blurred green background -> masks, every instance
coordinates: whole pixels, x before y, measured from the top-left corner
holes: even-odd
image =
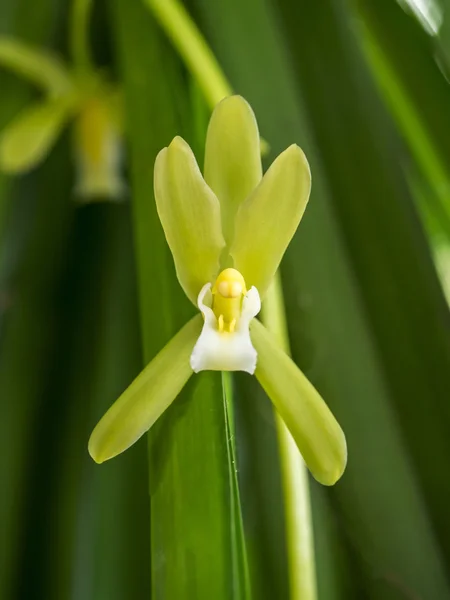
[[[282,492],[273,412],[266,397],[250,377],[239,374],[233,384],[239,492],[229,496],[230,474],[220,378],[210,373],[195,377],[147,437],[120,457],[98,467],[86,452],[90,432],[105,410],[193,311],[176,280],[173,265],[155,209],[152,186],[154,156],[178,133],[191,144],[201,165],[209,109],[201,91],[148,5],[141,0],[95,0],[88,33],[95,62],[123,89],[126,198],[120,203],[98,198],[80,204],[73,192],[75,179],[71,132],[65,130],[41,165],[17,177],[0,174],[0,599],[79,600],[290,599]],[[450,1],[342,0],[187,0],[183,3],[209,44],[234,90],[250,101],[270,150],[265,165],[294,141],[303,148],[312,166],[313,188],[309,208],[280,267],[292,355],[329,404],[347,435],[349,458],[344,478],[328,490],[310,481],[318,600],[446,600],[450,595],[450,320],[445,291],[450,295]],[[65,0],[1,0],[0,33],[69,58],[72,4]],[[5,68],[0,68],[0,129],[41,93],[35,86]]]

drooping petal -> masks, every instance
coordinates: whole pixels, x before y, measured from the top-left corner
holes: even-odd
[[[8,37],[0,37],[0,66],[10,69],[17,74],[30,80],[41,87],[51,96],[55,96],[67,92],[72,85],[73,79],[68,69],[57,56],[45,52],[40,49]]]
[[[233,236],[235,215],[240,204],[245,200],[260,181],[262,176],[260,141],[256,118],[250,106],[241,96],[235,95],[224,99],[215,107],[209,123],[206,140],[204,176],[207,183],[215,193],[220,202],[222,215],[222,225],[226,242],[230,246]]]
[[[96,426],[90,438],[88,447],[90,455],[97,463],[101,463],[123,452],[139,439],[154,423],[168,407],[180,392],[193,372],[188,361],[201,330],[202,320],[201,315],[195,315],[172,339],[149,364],[111,407]]]
[[[75,122],[75,153],[77,169],[77,178],[75,193],[82,199],[86,201],[94,199],[113,199],[118,200],[122,198],[126,189],[122,174],[122,158],[123,152],[122,141],[116,121],[107,102],[100,98],[92,98],[86,104],[81,111]]]
[[[188,144],[177,135],[168,147],[163,149],[156,158],[154,176],[154,189],[158,214],[174,259],[178,280],[191,301],[196,304],[197,296],[205,282],[215,280],[219,267],[219,257],[225,243],[222,234],[219,203],[214,193],[204,181],[193,153]]]
[[[9,173],[19,173],[32,168],[38,164],[45,156],[69,118],[71,113],[70,108],[66,101],[61,99],[36,104],[23,110],[0,134],[0,169]]]
[[[251,328],[251,337],[258,354],[258,360],[255,374],[291,433],[307,465],[315,479],[325,485],[333,485],[341,476],[346,466],[347,456],[346,440],[343,432],[333,415],[317,391],[289,357],[282,351],[266,328],[259,321],[253,320]]]
[[[201,334],[193,350],[190,361],[192,369],[196,372],[204,370],[229,371],[245,371],[253,375],[257,361],[257,354],[250,339],[249,325],[252,319],[259,313],[261,306],[259,295],[256,288],[251,288],[243,299],[242,310],[235,329],[232,333],[218,330],[217,318],[211,308],[204,303],[204,298],[211,288],[211,284],[206,284],[199,293],[198,305],[205,319]]]
[[[242,273],[248,285],[254,285],[263,297],[278,267],[284,253],[298,226],[306,207],[311,187],[311,177],[308,162],[302,150],[294,144],[278,156],[264,176],[261,182],[251,195],[242,203],[236,215],[235,228],[235,236],[230,251],[234,261],[234,267]]]

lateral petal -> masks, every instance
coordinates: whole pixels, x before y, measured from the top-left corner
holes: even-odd
[[[249,286],[255,286],[263,297],[299,224],[305,210],[309,197],[311,185],[311,176],[308,162],[302,150],[295,143],[279,155],[268,170],[260,183],[250,196],[241,204],[236,214],[234,239],[230,251],[234,261],[234,267],[241,273]]]
[[[191,148],[182,138],[177,136],[168,147],[163,149],[156,158],[154,174],[154,187],[157,209],[175,264],[178,279],[189,299],[196,305],[197,296],[204,284],[215,280],[219,267],[220,253],[225,244],[222,233],[219,202],[214,193],[204,181]]]

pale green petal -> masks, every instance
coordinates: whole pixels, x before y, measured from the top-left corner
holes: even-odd
[[[307,465],[315,479],[325,485],[333,485],[342,476],[347,460],[347,450],[345,437],[342,430],[324,401],[316,390],[294,363],[277,344],[273,337],[263,325],[255,319],[251,326],[251,337],[258,356],[255,374],[267,394],[271,399],[294,439]]]
[[[61,100],[48,101],[33,105],[23,110],[0,134],[0,170],[10,173],[18,173],[30,169],[38,164],[45,156],[69,118],[72,111],[65,100]]]
[[[45,90],[49,95],[57,95],[67,92],[72,84],[72,79],[69,71],[62,61],[58,59],[55,55],[45,52],[40,49],[7,37],[0,37],[0,66],[11,70],[20,76],[30,80]]]
[[[215,108],[211,117],[206,137],[204,177],[207,183],[215,193],[220,202],[222,215],[222,225],[226,241],[229,246],[233,237],[234,223],[236,212],[239,206],[249,195],[261,180],[262,174],[260,143],[258,128],[255,116],[251,107],[241,96],[234,95],[224,99]]]
[[[220,252],[225,245],[221,229],[219,201],[203,179],[193,153],[188,144],[181,137],[175,137],[171,144],[159,153],[155,162],[154,190],[158,213],[174,259],[178,280],[189,298],[196,306],[198,294],[205,283],[214,281],[218,273]]]
[[[193,373],[189,363],[191,353],[202,328],[202,315],[197,315],[181,329],[140,374],[106,413],[96,426],[90,438],[88,447],[90,455],[97,463],[101,463],[123,452],[133,444],[148,430],[175,399]]]
[[[234,267],[242,273],[248,287],[254,285],[263,297],[277,269],[285,251],[297,228],[307,205],[311,186],[311,175],[307,160],[301,149],[296,145],[292,145],[277,157],[254,192],[241,205],[236,215],[235,235],[230,252],[234,259]]]

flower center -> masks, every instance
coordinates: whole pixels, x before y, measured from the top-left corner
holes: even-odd
[[[233,333],[242,311],[242,301],[244,296],[247,292],[244,278],[240,272],[232,268],[227,268],[220,273],[212,289],[213,300],[212,309],[217,319],[219,332],[224,332]]]

